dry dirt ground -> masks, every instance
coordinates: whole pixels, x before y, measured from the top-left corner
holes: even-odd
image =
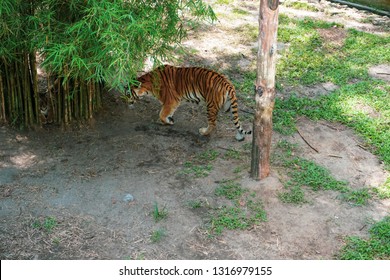
[[[64,131],[55,127],[47,126],[40,130],[26,132],[16,131],[4,126],[0,128],[0,259],[334,259],[343,244],[346,236],[367,236],[370,222],[379,220],[389,213],[390,201],[374,198],[365,206],[357,207],[339,199],[339,193],[328,191],[306,192],[307,203],[300,206],[282,203],[277,194],[284,189],[278,168],[273,167],[270,177],[260,182],[249,179],[250,151],[251,137],[247,137],[243,143],[234,139],[235,131],[228,115],[220,114],[217,132],[209,138],[201,137],[197,129],[206,123],[205,107],[185,103],[175,113],[175,125],[169,128],[156,123],[160,105],[154,98],[146,98],[130,109],[114,93],[106,96],[105,108],[96,117],[93,123]],[[384,182],[388,174],[378,159],[363,148],[363,142],[351,130],[340,125],[311,121],[303,118],[298,121],[298,130],[319,152],[312,151],[299,134],[287,137],[274,133],[273,146],[282,138],[297,144],[299,156],[312,160],[329,169],[335,178],[348,181],[351,188],[377,186]],[[215,190],[222,180],[234,180],[252,193],[263,204],[268,220],[245,230],[223,230],[221,235],[209,237],[209,224],[213,210],[228,202],[215,195]],[[197,56],[201,62],[220,67],[230,62],[221,60],[222,54],[240,50],[243,54],[238,67],[249,67],[245,45],[236,44],[234,49],[228,45],[232,35],[223,32],[230,26],[241,23],[224,20],[203,32],[193,33],[185,45],[197,49]],[[199,177],[187,172],[186,162],[195,162],[198,156],[208,150],[219,152],[217,158],[208,163],[212,166],[207,177]],[[257,20],[257,1],[244,1],[241,6],[252,13],[242,20]],[[152,215],[156,205],[167,213],[167,217],[157,222]],[[303,94],[316,95],[316,91],[326,88],[326,84],[308,89],[301,88]],[[244,126],[250,127],[252,115],[241,111]],[[346,15],[339,12],[333,20],[344,20]],[[376,26],[364,24],[363,29],[381,30]],[[240,151],[239,156],[228,155],[229,150]],[[157,233],[163,233],[160,239],[152,239]],[[357,13],[363,17],[367,13]]]

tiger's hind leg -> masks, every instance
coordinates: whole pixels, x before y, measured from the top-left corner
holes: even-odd
[[[199,131],[200,134],[206,136],[208,135],[215,129],[216,125],[217,113],[218,115],[219,108],[217,108],[211,105],[208,105],[207,108],[208,126],[206,127],[200,128]]]

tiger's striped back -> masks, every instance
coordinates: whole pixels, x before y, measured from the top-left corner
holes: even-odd
[[[135,98],[146,93],[152,93],[158,98],[163,105],[160,115],[160,120],[166,124],[173,124],[173,114],[182,99],[192,102],[198,103],[203,99],[207,106],[208,124],[208,128],[202,128],[198,131],[203,135],[209,135],[215,127],[218,113],[221,108],[225,106],[225,110],[231,109],[234,124],[237,129],[236,140],[243,140],[245,134],[249,134],[252,132],[243,130],[239,121],[238,112],[238,104],[235,89],[232,83],[224,76],[212,70],[198,67],[177,67],[166,65],[158,68],[138,78],[141,87],[132,89],[132,93]]]

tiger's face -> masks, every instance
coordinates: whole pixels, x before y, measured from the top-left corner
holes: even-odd
[[[132,104],[133,103],[141,97],[145,95],[146,94],[152,93],[152,82],[148,76],[150,75],[144,75],[137,79],[139,83],[139,84],[137,87],[136,85],[131,87],[130,90],[130,99],[132,100]]]

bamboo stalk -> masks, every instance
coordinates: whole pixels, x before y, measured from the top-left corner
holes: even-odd
[[[61,80],[62,79],[58,78],[58,82],[57,87],[58,88],[57,93],[57,106],[56,110],[57,114],[57,123],[60,124],[61,124],[62,120],[62,91]]]
[[[92,101],[93,97],[93,86],[92,82],[89,81],[88,84],[88,114],[89,112],[88,117],[88,119],[92,119],[93,113],[93,105]]]
[[[20,76],[21,82],[22,95],[23,103],[24,121],[24,123],[25,127],[29,127],[29,112],[28,110],[29,106],[28,102],[29,102],[30,91],[29,82],[27,78],[28,74],[28,66],[26,62],[26,55],[24,52],[23,57],[21,64],[21,71],[23,71]]]
[[[80,110],[80,101],[79,97],[81,93],[81,88],[82,86],[80,82],[79,78],[76,78],[75,83],[75,87],[73,96],[74,112],[75,118],[80,120],[81,119]]]
[[[4,91],[3,79],[1,69],[0,70],[0,93],[1,109],[0,120],[5,123],[6,122],[7,122],[5,106],[5,102]]]
[[[40,118],[39,96],[38,83],[38,78],[36,60],[36,55],[35,53],[31,53],[29,54],[30,68],[32,80],[32,84],[34,100],[34,107],[35,123],[39,124],[41,119]]]
[[[15,67],[17,76],[16,75],[16,80],[17,100],[17,109],[18,115],[21,119],[20,120],[20,124],[22,124],[25,126],[27,126],[25,122],[24,111],[24,100],[22,92],[22,87],[23,87],[21,79],[22,79],[23,75],[22,76],[22,71],[19,66],[20,66],[16,61],[15,63]]]

